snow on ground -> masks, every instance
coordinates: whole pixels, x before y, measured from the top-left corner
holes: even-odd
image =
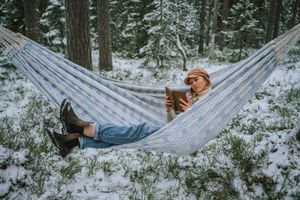
[[[159,69],[152,67],[147,71],[143,63],[143,60],[127,59],[121,58],[116,55],[113,60],[113,65],[114,71],[110,72],[102,73],[106,76],[113,79],[116,79],[127,82],[133,82],[137,84],[148,85],[154,85],[158,84],[162,85],[167,84],[171,82],[174,84],[182,84],[183,77],[187,74],[181,68],[173,67],[165,69]],[[213,72],[222,68],[228,66],[228,63],[220,63],[214,62],[208,59],[204,59],[194,58],[187,62],[187,68],[189,69],[195,67],[205,67],[208,72]],[[92,59],[95,72],[98,71],[98,52],[93,50],[92,55]]]
[[[300,123],[299,94],[293,91],[300,91],[300,60],[293,62],[286,62],[279,66],[228,127],[222,132],[220,136],[194,155],[181,156],[134,150],[98,150],[94,149],[76,150],[67,159],[63,160],[53,151],[54,149],[43,135],[43,127],[52,123],[57,130],[57,110],[45,100],[32,84],[21,74],[10,68],[0,67],[0,87],[0,121],[9,125],[0,127],[1,134],[0,153],[0,198],[15,199],[165,199],[197,199],[197,197],[212,199],[219,199],[221,194],[225,198],[236,197],[243,199],[291,199],[300,198],[300,144],[291,133],[291,129]],[[160,71],[156,69],[147,70],[142,65],[142,60],[132,60],[119,58],[114,56],[114,71],[104,74],[109,77],[136,83],[163,84],[168,82],[179,83],[186,73],[176,68]],[[211,72],[229,65],[228,64],[212,62],[206,59],[196,59],[188,63],[188,69],[197,66],[204,66]],[[30,122],[30,135],[24,136],[17,134],[26,134],[26,124]],[[97,67],[97,54],[93,51],[93,63]],[[249,170],[240,160],[251,163]],[[28,142],[25,147],[19,141]],[[5,128],[12,129],[11,135]],[[28,141],[32,135],[33,141]],[[10,137],[14,134],[18,137]],[[43,141],[47,143],[40,145]],[[25,114],[30,113],[30,117]]]

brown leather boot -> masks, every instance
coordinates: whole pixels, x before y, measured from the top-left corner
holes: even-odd
[[[79,139],[78,139],[80,134],[78,133],[74,133],[66,135],[61,134],[57,133],[54,131],[52,132],[51,130],[47,129],[45,131],[50,138],[51,142],[56,146],[59,151],[59,153],[64,159],[75,147],[79,146]]]
[[[63,133],[78,133],[83,134],[84,127],[89,125],[91,123],[82,120],[77,116],[69,101],[65,99],[62,103],[61,105],[60,112],[60,119],[63,127],[62,130]]]

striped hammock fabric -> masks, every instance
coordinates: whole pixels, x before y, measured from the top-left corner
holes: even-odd
[[[4,55],[41,91],[54,103],[58,106],[64,98],[68,98],[79,116],[85,120],[101,122],[109,122],[118,125],[129,125],[145,122],[163,126],[160,130],[138,142],[116,146],[112,148],[127,148],[144,149],[162,152],[182,154],[192,153],[202,147],[209,141],[216,137],[266,80],[289,50],[299,39],[300,33],[300,23],[294,28],[267,44],[250,57],[237,63],[210,74],[212,82],[212,90],[205,96],[198,101],[188,110],[169,123],[166,122],[166,115],[163,104],[164,92],[164,86],[143,86],[107,79],[71,62],[63,57],[19,34],[16,34],[5,28],[0,26],[0,48]],[[175,86],[184,89],[185,85]]]

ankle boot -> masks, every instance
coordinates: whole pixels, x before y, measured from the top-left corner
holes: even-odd
[[[54,132],[56,131],[52,132],[51,130],[47,129],[45,131],[50,138],[51,142],[56,146],[59,151],[59,154],[64,158],[70,153],[71,153],[74,148],[78,146],[79,148],[79,139],[78,139],[80,135],[79,133],[74,133],[66,135],[64,135]]]
[[[63,127],[62,130],[63,133],[80,133],[82,136],[84,128],[84,127],[89,125],[89,122],[84,121],[79,118],[75,113],[74,109],[72,107],[70,102],[65,99],[62,103],[61,105],[60,114],[60,119]]]

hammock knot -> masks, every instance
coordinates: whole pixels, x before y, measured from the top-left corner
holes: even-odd
[[[3,52],[4,55],[7,56],[11,50],[15,49],[15,50],[19,51],[23,50],[27,42],[26,41],[25,37],[20,33],[16,33],[14,38],[13,43],[12,43],[8,46],[6,46],[5,50]]]

